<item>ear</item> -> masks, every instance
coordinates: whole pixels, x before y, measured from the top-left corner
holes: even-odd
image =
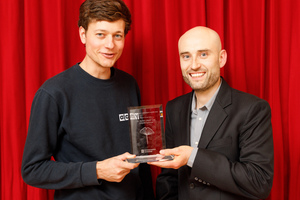
[[[224,67],[225,63],[226,65],[227,59],[227,53],[225,49],[224,49],[220,51],[219,58],[220,68]]]
[[[82,43],[85,44],[86,44],[86,31],[81,25],[79,28],[79,35]]]

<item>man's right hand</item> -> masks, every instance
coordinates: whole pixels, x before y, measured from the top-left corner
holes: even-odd
[[[160,154],[164,156],[170,155],[174,155],[175,156],[173,160],[167,161],[149,162],[148,163],[148,164],[156,166],[163,168],[170,168],[177,169],[185,165],[186,165],[193,150],[193,147],[185,145],[183,145],[172,149],[168,149],[160,150]]]
[[[97,174],[97,179],[102,179],[111,182],[121,182],[128,173],[130,173],[130,169],[131,170],[137,167],[138,167],[139,163],[130,163],[126,162],[126,159],[135,157],[135,155],[130,154],[126,152],[127,153],[117,156],[101,161],[97,162],[96,168]]]

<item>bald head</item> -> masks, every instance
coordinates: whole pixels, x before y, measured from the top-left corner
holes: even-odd
[[[208,97],[215,92],[220,84],[220,69],[226,64],[227,56],[226,51],[222,49],[221,41],[219,35],[215,31],[211,29],[206,27],[199,26],[189,30],[180,37],[178,44],[180,59],[180,63],[183,76],[186,83],[190,85],[192,89],[196,92],[196,95],[201,93],[202,97],[204,93],[209,94]]]
[[[211,29],[206,27],[201,26],[197,26],[189,30],[183,34],[180,38],[178,43],[179,51],[180,52],[185,50],[183,48],[187,45],[198,43],[201,43],[201,47],[202,45],[204,49],[209,47],[219,52],[220,50],[221,52],[222,46],[221,41],[219,36],[218,33]]]

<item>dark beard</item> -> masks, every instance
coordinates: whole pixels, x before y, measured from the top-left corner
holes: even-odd
[[[206,91],[212,87],[217,83],[219,79],[219,74],[218,76],[214,76],[210,79],[208,80],[208,84],[207,84],[203,87],[196,87],[192,85],[192,84],[187,77],[183,76],[184,81],[195,91],[203,92]]]

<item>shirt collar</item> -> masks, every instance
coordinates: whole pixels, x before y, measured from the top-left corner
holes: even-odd
[[[222,80],[221,78],[221,83],[216,91],[209,101],[202,107],[200,109],[205,107],[209,112],[212,107],[215,101],[217,95],[222,84]],[[194,91],[192,99],[191,111],[195,113],[197,112],[196,107],[196,96]]]

